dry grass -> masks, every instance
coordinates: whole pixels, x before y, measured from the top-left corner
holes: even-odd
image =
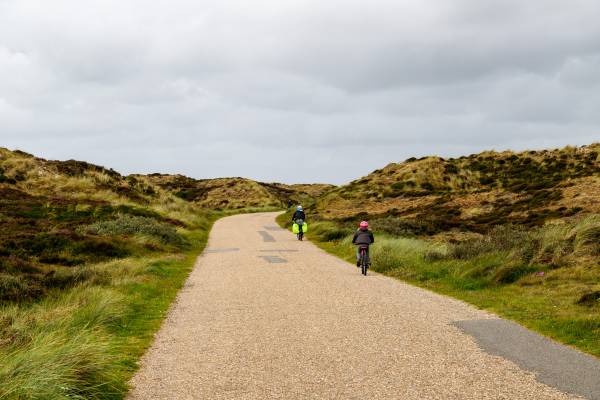
[[[560,207],[566,207],[568,208],[579,207],[588,212],[595,213],[600,213],[600,172],[599,175],[582,178],[574,179],[569,182],[569,186],[565,187],[562,191],[563,198],[556,204]]]

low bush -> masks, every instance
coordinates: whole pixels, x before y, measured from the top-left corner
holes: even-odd
[[[478,238],[458,243],[452,246],[448,254],[452,258],[465,260],[479,256],[483,254],[497,252],[508,252],[512,251],[521,258],[531,259],[533,255],[536,239],[534,235],[529,231],[521,227],[510,225],[495,226],[489,233]]]
[[[350,227],[346,228],[333,223],[316,222],[318,223],[309,224],[311,236],[316,236],[320,241],[329,242],[334,241],[338,241],[354,233]]]
[[[186,242],[182,235],[180,235],[174,227],[168,224],[160,222],[153,218],[120,214],[117,219],[95,223],[90,225],[85,228],[87,232],[99,235],[105,235],[109,236],[118,235],[140,235],[158,239],[163,244],[179,246],[184,246]]]
[[[590,307],[593,306],[600,306],[600,291],[591,291],[593,292],[587,292],[585,293],[577,300],[576,304]]]
[[[401,267],[402,263],[402,259],[398,253],[394,252],[394,248],[389,244],[383,244],[377,246],[377,252],[374,246],[371,250],[371,259],[374,264],[377,271],[382,272],[388,271],[397,268]]]
[[[0,301],[11,300],[16,301],[20,301],[28,298],[29,294],[30,288],[26,281],[21,277],[12,275],[4,274],[0,274]]]
[[[113,258],[122,258],[130,255],[130,252],[126,246],[121,242],[104,239],[96,239],[92,240],[85,240],[74,243],[72,251],[75,256],[83,256],[91,260],[98,261]]]
[[[58,232],[51,232],[38,234],[28,240],[23,242],[21,252],[31,257],[37,257],[37,261],[46,264],[53,264],[67,266],[73,266],[82,264],[86,262],[96,262],[112,258],[120,258],[128,256],[131,252],[125,242],[118,240],[113,240],[87,235],[83,235],[68,231],[62,231]]]

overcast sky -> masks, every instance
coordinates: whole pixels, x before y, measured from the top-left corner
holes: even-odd
[[[245,1],[217,0],[0,0],[0,146],[21,149],[49,159],[81,159],[114,168],[123,173],[148,172],[182,173],[193,177],[244,176],[268,181],[344,183],[392,162],[423,155],[459,156],[487,149],[533,149],[600,142],[600,0],[267,0]]]

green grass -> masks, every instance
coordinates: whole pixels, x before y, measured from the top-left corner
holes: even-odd
[[[136,369],[136,362],[148,347],[163,318],[194,264],[195,259],[205,246],[208,232],[208,227],[189,232],[186,236],[193,245],[188,251],[178,254],[124,259],[86,267],[85,271],[96,277],[68,290],[58,290],[37,303],[5,306],[0,310],[0,331],[3,342],[0,346],[0,399],[38,398],[43,399],[122,399],[127,390],[127,383]]]
[[[430,290],[457,298],[517,322],[542,334],[596,356],[600,357],[600,301],[596,299],[586,305],[577,304],[584,294],[600,290],[596,248],[589,249],[599,242],[590,240],[597,234],[598,218],[593,216],[571,226],[549,226],[539,231],[515,231],[505,227],[498,228],[488,236],[472,243],[452,244],[415,238],[401,237],[375,233],[376,241],[372,248],[373,270]],[[329,221],[312,222],[307,238],[326,251],[350,262],[354,262],[355,251],[351,242],[352,227],[347,228],[344,236],[339,225]],[[572,258],[585,248],[592,256],[586,263],[586,258]],[[283,214],[277,218],[280,225],[288,228],[289,215]],[[565,236],[570,242],[571,249],[565,250]],[[530,243],[536,244],[535,251],[527,251]]]
[[[81,283],[62,288],[54,288],[37,302],[5,302],[0,307],[0,399],[123,399],[127,392],[127,383],[137,369],[137,362],[149,346],[169,308],[193,267],[196,259],[206,245],[210,229],[216,219],[238,212],[216,213],[203,211],[196,216],[193,228],[178,231],[190,245],[184,249],[159,253],[155,252],[96,264],[88,264],[77,267],[76,274],[82,276]],[[257,212],[263,209],[250,209],[243,212]]]

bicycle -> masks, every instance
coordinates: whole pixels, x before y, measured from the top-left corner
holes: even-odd
[[[296,220],[296,224],[298,225],[299,231],[297,234],[297,238],[299,241],[303,241],[304,231],[303,233],[304,229],[303,230],[304,221],[300,219],[298,220]]]
[[[367,271],[369,267],[369,262],[367,254],[369,247],[368,245],[360,245],[359,248],[359,253],[360,255],[359,262],[361,269],[361,273],[365,276],[367,275]]]

